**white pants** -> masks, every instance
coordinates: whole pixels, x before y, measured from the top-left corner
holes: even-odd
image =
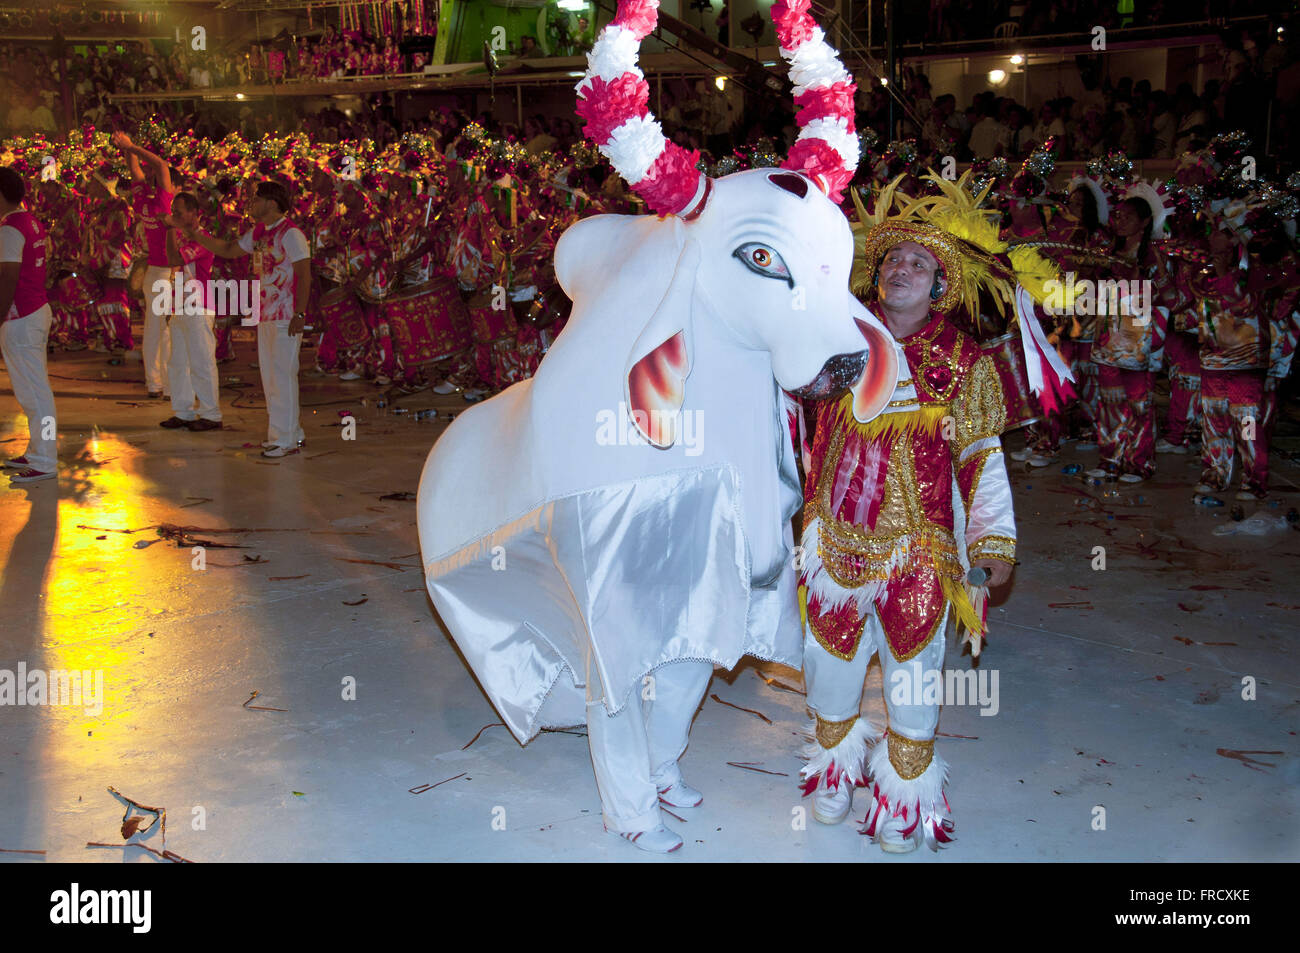
[[[215,354],[214,316],[210,314],[180,314],[170,318],[171,353],[168,363],[168,371],[171,387],[171,402],[174,415],[181,420],[195,420],[195,400],[199,403],[197,415],[206,420],[221,421],[222,417],[218,400],[218,384]]]
[[[899,662],[894,659],[877,616],[874,611],[867,619],[857,652],[850,662],[829,654],[809,631],[804,637],[804,671],[809,707],[826,721],[843,722],[859,715],[865,678],[871,657],[879,650],[883,674],[883,687],[890,728],[907,738],[922,741],[932,738],[937,727],[940,705],[916,703],[921,693],[912,691],[911,686],[924,686],[926,673],[934,671],[942,672],[946,648],[945,636],[947,613],[930,643],[907,662]],[[895,688],[901,684],[908,690],[895,693]]]
[[[168,365],[170,350],[170,334],[166,317],[172,309],[172,295],[173,269],[160,266],[150,266],[146,269],[144,282],[145,302],[145,316],[142,354],[147,392],[168,392]],[[164,281],[169,287],[167,294],[159,295],[154,294],[154,283]]]
[[[689,728],[712,675],[712,664],[704,661],[682,661],[666,664],[652,673],[650,683],[634,687],[630,698],[618,714],[610,717],[602,702],[589,699],[602,697],[599,674],[589,658],[587,720],[589,745],[607,829],[624,834],[650,830],[662,823],[657,792],[680,779],[677,761],[689,742]]]
[[[54,472],[57,467],[57,442],[54,397],[48,381],[46,359],[48,337],[52,320],[52,310],[48,304],[25,317],[0,323],[0,350],[12,383],[16,400],[27,418],[29,441],[24,455],[31,468],[41,472]]]
[[[280,447],[292,448],[305,438],[300,424],[299,395],[299,352],[302,336],[289,336],[288,331],[289,322],[259,322],[258,327],[258,361],[268,414],[268,441]]]

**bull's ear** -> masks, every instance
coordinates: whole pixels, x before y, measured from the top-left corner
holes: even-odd
[[[625,377],[627,406],[634,425],[649,443],[662,449],[670,448],[677,438],[679,415],[684,399],[685,382],[691,369],[693,299],[697,274],[702,252],[696,242],[687,239],[678,258],[671,282],[664,296],[636,340],[629,355]]]
[[[869,354],[868,361],[861,375],[851,388],[854,396],[853,405],[853,416],[858,422],[867,423],[883,412],[894,392],[898,379],[899,365],[894,339],[886,327],[855,299],[851,297],[851,306],[850,310],[868,344]]]

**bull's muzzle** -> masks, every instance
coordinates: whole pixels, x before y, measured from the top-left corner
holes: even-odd
[[[819,373],[809,384],[791,391],[792,395],[801,399],[822,400],[836,396],[852,385],[862,374],[867,364],[870,351],[869,347],[858,352],[839,354],[828,359]]]

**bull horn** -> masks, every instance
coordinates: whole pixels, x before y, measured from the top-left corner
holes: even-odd
[[[810,0],[777,0],[770,9],[782,56],[789,65],[800,131],[796,142],[782,168],[803,172],[837,204],[842,201],[842,192],[851,182],[859,163],[860,151],[854,121],[854,102],[857,86],[840,62],[836,51],[825,42],[824,33],[809,14]]]
[[[577,115],[585,121],[584,134],[593,141],[628,185],[658,214],[697,215],[707,194],[707,178],[698,171],[699,152],[682,148],[666,139],[658,122],[648,108],[649,86],[637,64],[640,43],[656,26],[659,0],[619,0],[616,16],[599,34],[588,57],[588,69],[578,87]]]

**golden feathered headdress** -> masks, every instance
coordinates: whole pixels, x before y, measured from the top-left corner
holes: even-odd
[[[999,237],[999,212],[981,206],[991,187],[991,183],[975,194],[970,187],[971,171],[967,170],[958,180],[947,180],[930,169],[923,179],[936,185],[940,194],[911,198],[897,193],[901,175],[883,188],[869,214],[856,193],[852,194],[859,220],[852,225],[856,251],[850,290],[862,297],[874,286],[880,262],[887,251],[903,241],[913,241],[925,247],[939,260],[947,288],[933,308],[946,313],[959,303],[969,314],[978,316],[981,291],[987,293],[1005,318],[1014,299],[1016,285],[1020,283],[1034,300],[1041,303],[1047,296],[1046,283],[1060,277],[1055,265],[1032,248],[1011,246]],[[1015,321],[1014,306],[1009,311]]]

